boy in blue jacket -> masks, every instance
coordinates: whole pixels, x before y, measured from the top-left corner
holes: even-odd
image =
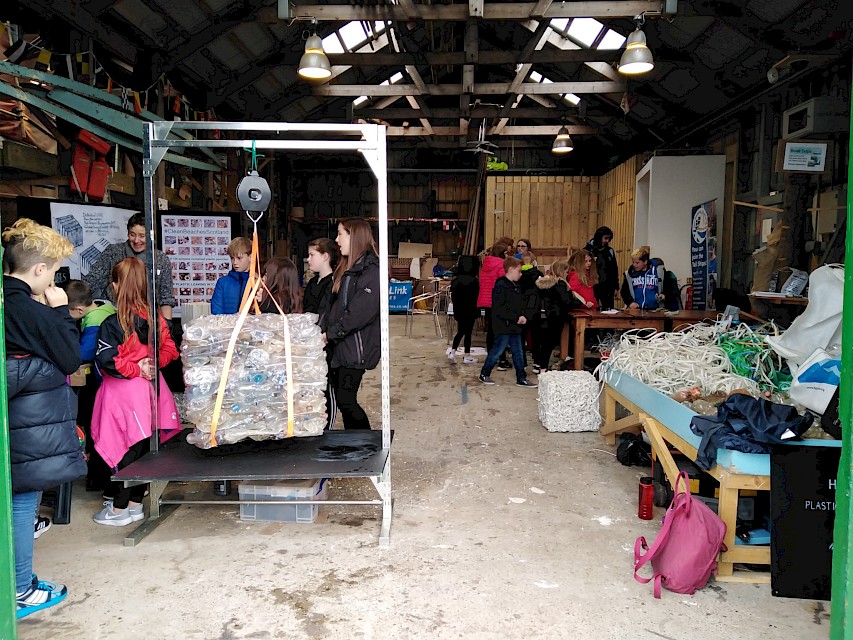
[[[51,229],[23,217],[3,232],[3,282],[10,455],[17,611],[17,617],[21,618],[61,602],[67,595],[66,586],[40,580],[32,573],[33,557],[33,517],[41,491],[74,480],[86,473],[86,465],[79,444],[75,422],[77,403],[65,377],[77,370],[81,363],[77,327],[70,315],[65,292],[54,285],[54,275],[63,259],[70,257],[73,247],[69,241]],[[46,305],[33,300],[32,295],[43,295]]]
[[[251,252],[252,248],[251,241],[244,237],[237,237],[230,243],[227,250],[232,262],[232,270],[217,281],[211,301],[211,313],[215,315],[220,314],[236,314],[239,309],[247,282],[251,265]]]

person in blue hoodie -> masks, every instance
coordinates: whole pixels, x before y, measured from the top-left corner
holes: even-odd
[[[230,243],[227,250],[232,262],[232,270],[217,281],[211,301],[211,313],[215,315],[220,314],[236,314],[239,309],[247,282],[251,265],[251,241],[244,237],[237,237]]]
[[[632,265],[625,273],[621,289],[621,295],[624,302],[629,308],[636,309],[652,310],[657,309],[664,297],[663,293],[664,279],[664,267],[658,262],[650,259],[650,246],[642,246],[631,253]]]

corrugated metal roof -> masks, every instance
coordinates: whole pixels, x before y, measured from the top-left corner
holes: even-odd
[[[166,29],[167,24],[162,17],[150,9],[140,0],[122,0],[112,7],[116,12],[145,33],[153,38],[157,39],[159,34]]]
[[[710,68],[715,70],[720,68],[727,62],[735,58],[753,44],[753,40],[735,30],[724,23],[718,22],[699,46],[694,50],[694,54]]]
[[[683,47],[691,43],[705,31],[714,21],[714,17],[702,16],[695,16],[691,17],[680,17],[669,24],[661,24],[660,29],[662,36],[668,44]]]
[[[272,47],[274,43],[274,39],[268,30],[261,25],[255,22],[247,22],[241,24],[234,29],[233,32],[253,55],[259,57],[268,52]]]
[[[220,60],[228,69],[233,70],[243,67],[249,64],[250,60],[230,39],[228,34],[224,34],[207,46],[211,54]]]
[[[208,22],[205,12],[192,2],[183,2],[177,3],[173,0],[154,0],[165,14],[169,16],[189,34],[194,34],[201,30]]]
[[[675,98],[682,98],[699,86],[700,82],[690,69],[685,69],[677,68],[670,73],[658,82],[659,88]]]
[[[282,92],[282,86],[269,74],[265,74],[262,78],[254,83],[254,86],[260,94],[269,98],[278,97]]]
[[[202,0],[202,4],[208,7],[211,12],[218,12],[236,3],[237,0]],[[180,4],[184,4],[185,0]]]
[[[771,23],[777,22],[783,19],[805,3],[808,0],[750,0],[746,5],[748,10],[752,11],[755,15],[764,20]],[[842,0],[842,2],[848,2],[851,0]]]

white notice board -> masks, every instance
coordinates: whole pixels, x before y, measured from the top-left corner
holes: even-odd
[[[70,240],[74,248],[72,256],[62,262],[61,266],[69,268],[69,276],[73,279],[80,279],[82,275],[86,275],[104,250],[111,244],[127,241],[127,220],[138,211],[105,206],[56,202],[50,202],[51,227],[59,233]]]

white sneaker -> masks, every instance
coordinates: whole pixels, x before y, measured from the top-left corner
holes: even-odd
[[[105,501],[104,509],[94,515],[93,519],[95,523],[110,526],[125,526],[133,522],[132,516],[127,508],[119,512],[114,511],[112,501]]]
[[[474,364],[478,363],[478,362],[477,358],[469,355],[467,355],[463,357],[463,364]]]
[[[132,521],[136,522],[144,519],[145,517],[142,504],[139,504],[135,506],[129,506],[127,511],[130,515]]]
[[[446,352],[447,357],[453,365],[457,363],[456,358],[456,354],[455,350],[449,347]]]

